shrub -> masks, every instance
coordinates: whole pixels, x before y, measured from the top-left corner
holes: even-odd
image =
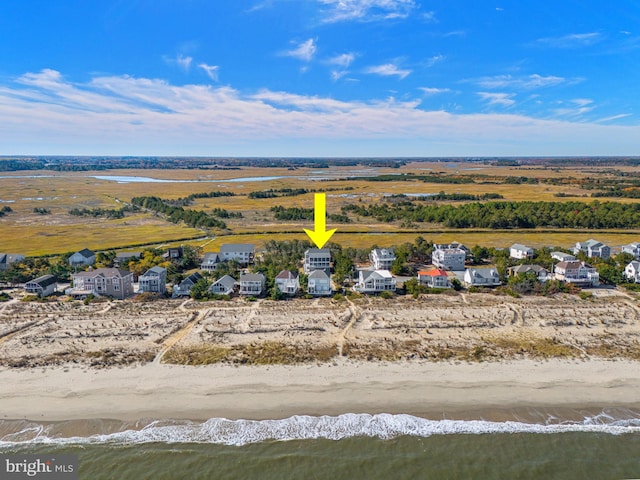
[[[390,291],[383,291],[382,293],[381,291],[380,297],[384,299],[390,299],[394,297],[394,293]]]

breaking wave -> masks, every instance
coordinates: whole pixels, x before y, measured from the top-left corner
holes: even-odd
[[[382,439],[389,439],[402,436],[429,437],[434,435],[487,434],[550,434],[574,432],[589,433],[602,433],[615,435],[640,433],[640,418],[636,415],[619,418],[603,412],[597,415],[585,417],[580,421],[560,421],[552,417],[544,424],[511,421],[499,422],[480,420],[432,420],[404,414],[345,414],[337,416],[306,416],[302,415],[276,420],[233,420],[222,418],[213,418],[201,423],[186,421],[154,421],[139,429],[127,429],[112,433],[83,436],[68,436],[56,431],[56,424],[44,425],[32,424],[11,433],[4,432],[0,439],[0,449],[30,444],[54,444],[61,445],[84,444],[137,444],[158,442],[169,443],[208,443],[239,446],[259,442],[316,439],[338,440],[353,437],[376,437]]]

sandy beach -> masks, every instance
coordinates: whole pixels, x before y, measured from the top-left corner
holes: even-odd
[[[4,369],[0,371],[0,411],[4,420],[15,419],[46,421],[104,418],[131,421],[150,418],[202,420],[215,417],[256,419],[283,418],[296,414],[333,415],[344,413],[406,413],[433,418],[464,418],[475,412],[533,408],[599,409],[613,407],[640,408],[640,369],[636,363],[624,361],[574,361],[554,360],[542,362],[522,360],[502,363],[434,363],[426,362],[366,363],[345,361],[331,365],[238,367],[226,365],[195,367],[150,364],[143,366],[97,370],[78,367],[22,370]]]

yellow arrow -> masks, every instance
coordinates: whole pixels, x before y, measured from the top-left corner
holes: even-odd
[[[321,250],[337,229],[326,230],[326,193],[314,193],[314,230],[304,229],[308,236]]]

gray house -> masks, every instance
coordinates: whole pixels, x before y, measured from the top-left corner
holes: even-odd
[[[606,259],[610,257],[610,247],[594,239],[590,239],[585,242],[577,242],[575,247],[573,249],[573,253],[577,255],[581,251],[585,253],[587,257],[594,258],[598,257],[601,258]]]
[[[67,295],[84,296],[92,294],[98,296],[108,296],[120,299],[123,299],[133,295],[133,273],[128,271],[115,268],[100,268],[95,270],[84,272],[79,272],[72,275],[72,287],[66,290]]]
[[[465,270],[464,279],[464,283],[468,286],[491,287],[500,285],[501,283],[498,272],[493,268],[473,268]]]
[[[449,245],[435,245],[432,255],[432,261],[433,265],[440,269],[452,271],[462,271],[465,269],[466,251],[457,244],[451,244]]]
[[[55,276],[51,275],[44,275],[28,282],[25,285],[25,290],[27,293],[37,295],[41,297],[45,297],[51,295],[56,291],[57,285],[57,281]]]
[[[227,295],[231,295],[235,290],[237,284],[236,280],[232,277],[228,275],[224,275],[224,276],[214,282],[209,289],[210,292],[214,294]]]
[[[330,275],[330,266],[331,254],[330,249],[326,248],[320,249],[316,248],[312,248],[305,251],[303,270],[308,274],[316,270],[323,270],[327,276]]]
[[[86,248],[82,250],[75,253],[69,257],[69,264],[74,267],[90,266],[94,264],[96,260],[95,253],[90,250]]]
[[[330,278],[324,270],[315,270],[309,274],[308,279],[308,289],[307,287],[308,294],[316,296],[324,296],[331,295],[332,291]]]
[[[215,270],[222,261],[221,255],[217,252],[209,252],[205,254],[205,255],[200,267],[201,270],[211,272]]]
[[[194,272],[183,280],[179,285],[173,287],[173,297],[185,296],[189,296],[192,288],[199,280],[203,278],[198,272]]]
[[[145,273],[138,278],[139,292],[146,292],[164,294],[166,289],[166,279],[167,273],[166,269],[158,266],[154,266],[146,271]]]
[[[551,278],[550,273],[548,270],[541,266],[532,264],[523,264],[514,267],[510,267],[508,270],[510,276],[516,276],[522,273],[523,274],[534,273],[536,276],[538,281],[543,282],[547,281]]]
[[[8,269],[11,264],[17,262],[21,261],[25,259],[25,255],[18,254],[0,253],[0,271],[4,271]]]
[[[575,261],[576,257],[573,255],[563,252],[559,251],[555,251],[550,254],[551,258],[555,259],[559,261],[563,262]]]
[[[242,295],[249,295],[258,296],[262,294],[265,287],[266,279],[264,275],[260,273],[255,274],[244,274],[240,276],[240,288],[239,293]]]
[[[223,244],[220,248],[220,255],[223,261],[232,260],[237,260],[240,264],[247,265],[253,263],[254,258],[255,248],[253,244]]]
[[[622,253],[628,253],[633,255],[636,259],[640,259],[640,243],[638,242],[632,242],[632,243],[622,246],[622,250],[621,248]]]

